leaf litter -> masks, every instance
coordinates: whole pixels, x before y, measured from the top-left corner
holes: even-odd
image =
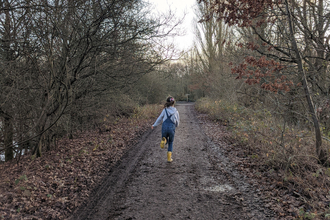
[[[97,131],[89,131],[82,133],[76,135],[75,139],[64,138],[58,141],[57,148],[43,154],[42,157],[33,159],[32,155],[24,155],[21,159],[18,164],[14,161],[0,164],[0,219],[65,219],[90,196],[92,189],[96,187],[111,168],[123,156],[130,146],[136,144],[140,136],[147,130],[154,119],[148,118],[135,119],[129,118],[122,118],[116,123],[111,124],[110,128],[103,132]]]

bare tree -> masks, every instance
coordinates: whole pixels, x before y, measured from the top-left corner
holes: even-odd
[[[54,138],[68,132],[72,135],[74,121],[81,123],[83,117],[96,117],[101,105],[105,110],[111,105],[109,95],[115,94],[120,90],[137,81],[144,75],[166,60],[154,46],[154,40],[165,37],[169,34],[177,24],[171,14],[167,17],[156,19],[149,17],[146,3],[140,1],[100,0],[58,1],[33,0],[29,1],[8,1],[6,6],[2,13],[0,28],[2,28],[1,36],[2,42],[1,49],[3,53],[0,62],[4,63],[0,85],[4,88],[1,92],[0,115],[3,121],[4,137],[3,146],[11,152],[13,143],[17,146],[30,145],[33,155],[41,156],[42,148],[50,149]],[[164,32],[163,28],[172,22],[172,27]],[[8,156],[8,161],[13,157]]]

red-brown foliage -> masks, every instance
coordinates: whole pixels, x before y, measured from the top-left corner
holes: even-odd
[[[217,17],[217,18],[222,20],[226,23],[230,25],[237,25],[242,27],[246,27],[251,25],[253,20],[259,16],[267,8],[272,8],[273,4],[274,4],[272,0],[239,0],[241,1],[233,0],[229,0],[225,1],[219,0],[199,0],[199,3],[204,4],[209,8],[208,14],[207,12],[201,21],[206,21],[213,17]],[[257,22],[256,26],[260,26],[264,22],[262,19]]]
[[[232,68],[232,73],[238,75],[235,79],[245,79],[245,82],[250,85],[256,84],[260,84],[261,88],[271,91],[276,92],[281,91],[279,90],[288,92],[293,84],[292,80],[288,80],[286,76],[281,73],[281,71],[286,68],[278,62],[274,60],[268,60],[265,56],[259,57],[261,58],[256,58],[252,56],[249,56],[245,58],[244,62]]]

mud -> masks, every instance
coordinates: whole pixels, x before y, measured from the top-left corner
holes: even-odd
[[[264,206],[260,193],[256,187],[248,183],[246,176],[238,171],[230,160],[223,155],[227,144],[216,145],[205,135],[197,118],[193,105],[189,103],[183,103],[176,106],[180,114],[181,120],[180,127],[177,128],[174,143],[172,164],[166,161],[166,149],[161,149],[159,145],[161,138],[161,126],[147,132],[137,145],[131,147],[129,151],[111,171],[107,177],[94,192],[92,197],[75,212],[71,219],[183,219],[277,219],[273,212]]]

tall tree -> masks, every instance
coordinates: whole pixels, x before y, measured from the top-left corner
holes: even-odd
[[[324,82],[330,80],[326,76],[326,70],[329,65],[329,48],[328,44],[330,36],[326,31],[330,24],[330,16],[329,5],[325,5],[323,0],[315,1],[310,1],[306,0],[300,1],[292,0],[278,1],[266,0],[262,1],[250,0],[242,0],[238,1],[231,0],[227,1],[211,1],[208,11],[204,15],[204,20],[206,21],[212,18],[223,19],[228,24],[251,28],[262,44],[255,42],[249,42],[245,45],[250,49],[256,51],[264,57],[257,58],[252,56],[246,57],[245,62],[233,68],[233,72],[237,73],[239,78],[245,78],[245,82],[252,84],[260,84],[262,88],[276,92],[286,93],[293,84],[302,83],[305,99],[308,104],[315,131],[315,136],[316,142],[315,147],[317,156],[322,163],[326,161],[326,157],[324,149],[322,149],[322,140],[319,122],[316,115],[313,94],[309,84],[315,85],[314,91],[319,90],[326,93]],[[287,76],[283,73],[290,68],[293,71]],[[281,44],[276,44],[280,41],[276,39],[280,39]]]
[[[192,76],[198,78],[193,81],[197,82],[191,87],[197,89],[201,89],[209,95],[211,91],[214,93],[219,90],[221,91],[222,85],[217,85],[216,81],[219,83],[224,82],[223,78],[224,74],[224,68],[227,64],[224,62],[225,54],[225,43],[230,35],[229,27],[221,20],[217,20],[216,18],[211,18],[206,21],[201,23],[196,21],[195,30],[195,34],[196,38],[195,43],[195,53],[197,57],[203,68],[203,72]],[[204,1],[203,4],[199,4],[197,8],[195,13],[198,20],[202,15],[206,13],[208,9],[209,1]],[[202,75],[202,78],[197,76]]]

